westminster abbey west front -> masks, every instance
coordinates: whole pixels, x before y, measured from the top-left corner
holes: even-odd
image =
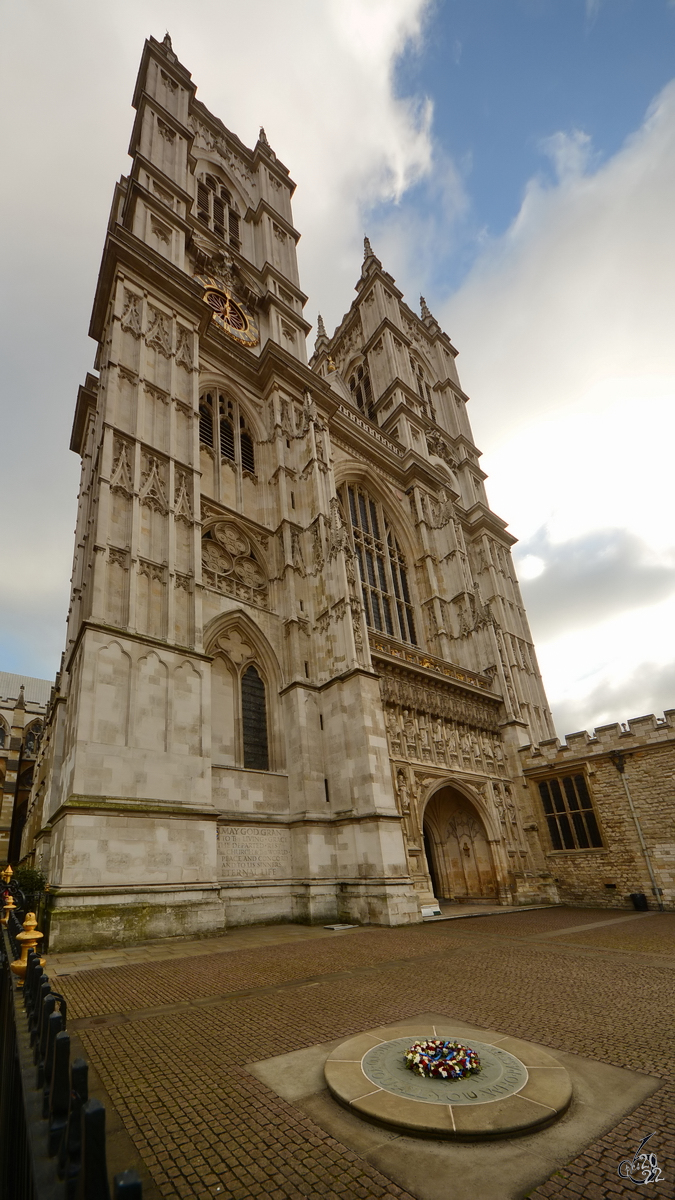
[[[228,925],[267,921],[413,923],[439,901],[515,904],[557,899],[518,749],[554,734],[511,556],[512,537],[489,506],[455,363],[457,352],[422,300],[420,315],[409,306],[367,241],[354,301],[331,338],[321,324],[309,364],[291,204],[294,184],[264,135],[250,151],[200,101],[168,38],[145,44],[134,100],[131,171],[116,187],[89,330],[98,345],[95,368],[79,391],[71,444],[82,466],[67,644],[38,762],[22,851],[47,871],[52,895],[52,949],[219,930]]]

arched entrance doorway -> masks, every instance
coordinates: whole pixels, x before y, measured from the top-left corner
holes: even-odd
[[[476,808],[463,794],[448,785],[433,795],[425,810],[423,821],[424,844],[429,871],[437,900],[484,901],[498,899],[498,886],[491,852],[484,824]]]

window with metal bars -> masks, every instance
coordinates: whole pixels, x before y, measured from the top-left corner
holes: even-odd
[[[255,456],[254,441],[245,417],[241,411],[237,402],[214,390],[209,390],[200,397],[199,418],[200,442],[214,451],[221,459],[229,461],[245,473],[255,476]]]
[[[554,850],[574,850],[603,847],[603,843],[585,777],[582,773],[539,782],[539,789],[552,844]]]
[[[259,770],[269,770],[269,764],[265,685],[255,666],[250,665],[244,673],[241,680],[241,701],[244,767]]]
[[[349,520],[358,564],[367,624],[371,628],[405,642],[417,644],[413,606],[409,586],[405,558],[381,505],[362,488],[354,485],[346,485],[342,491],[342,503]]]
[[[196,212],[198,220],[237,250],[241,248],[240,229],[240,218],[231,194],[218,178],[210,174],[203,174],[197,182],[197,195]]]
[[[349,380],[349,385],[353,401],[362,413],[366,414],[371,420],[375,420],[374,409],[371,384],[367,367],[362,364],[354,371]]]

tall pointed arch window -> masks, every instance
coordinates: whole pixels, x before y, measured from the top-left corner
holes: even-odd
[[[417,645],[417,639],[413,607],[408,581],[408,572],[404,555],[381,505],[361,486],[347,485],[342,490],[342,504],[350,523],[359,569],[367,626],[394,638]]]
[[[410,355],[410,363],[418,394],[420,398],[423,412],[432,419],[435,420],[435,412],[432,400],[431,388],[428,382],[424,368],[417,359]]]
[[[360,364],[349,378],[349,385],[353,401],[359,410],[371,419],[375,421],[372,391],[368,369],[365,364]]]
[[[197,181],[197,219],[237,251],[241,248],[240,227],[240,219],[236,205],[227,187],[213,174],[205,173]]]
[[[244,672],[241,678],[241,702],[244,768],[269,771],[269,762],[265,684],[256,667],[252,664]]]
[[[203,393],[200,399],[199,418],[200,443],[210,449],[224,462],[229,462],[236,470],[255,478],[256,471],[254,438],[245,415],[236,401],[215,389]]]

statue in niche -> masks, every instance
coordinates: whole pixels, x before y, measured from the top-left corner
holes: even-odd
[[[417,742],[415,724],[410,712],[408,709],[403,709],[403,725],[406,744],[407,757],[417,757]]]
[[[447,752],[451,762],[457,762],[458,758],[458,735],[456,729],[452,726],[448,726],[446,732],[446,742]]]
[[[401,754],[401,734],[396,713],[393,709],[389,708],[386,712],[386,723],[390,746],[390,750],[392,754]]]
[[[482,759],[481,748],[477,734],[473,733],[471,740],[471,747],[474,760],[480,767],[482,764]]]
[[[425,720],[420,720],[419,727],[419,733],[422,758],[427,761],[431,761],[431,748],[428,729]]]
[[[410,791],[404,771],[400,768],[397,773],[397,793],[400,810],[403,815],[409,814],[410,810]]]
[[[463,759],[465,763],[471,763],[471,745],[468,733],[465,732],[460,735],[460,742]]]
[[[494,750],[497,767],[498,770],[503,773],[505,772],[505,766],[503,750],[499,742],[495,742]]]
[[[482,739],[483,755],[488,773],[493,773],[495,769],[495,761],[494,754],[490,738],[484,735]]]
[[[432,734],[436,760],[442,763],[446,763],[446,744],[444,734],[443,723],[439,717],[433,723]]]

